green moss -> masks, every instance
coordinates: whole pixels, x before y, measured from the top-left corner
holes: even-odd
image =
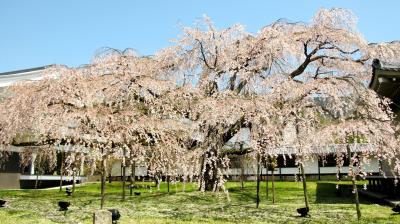
[[[261,202],[259,210],[255,208],[256,191],[254,182],[246,182],[244,191],[240,189],[240,182],[229,182],[225,185],[229,191],[229,201],[225,193],[198,192],[196,184],[187,184],[184,193],[182,184],[170,185],[170,193],[168,193],[166,183],[162,182],[160,193],[155,188],[134,190],[142,192],[140,196],[128,196],[125,202],[121,202],[121,183],[115,182],[107,185],[107,191],[105,208],[118,208],[122,214],[121,223],[300,223],[400,223],[400,216],[392,215],[391,208],[374,204],[362,199],[361,203],[362,218],[361,222],[357,222],[355,207],[352,195],[347,182],[341,182],[342,194],[339,198],[336,194],[336,182],[323,181],[317,182],[308,182],[308,188],[311,205],[311,218],[301,218],[297,217],[296,209],[304,206],[302,187],[301,182],[276,182],[276,202],[273,206],[271,198],[266,198],[265,187],[265,182],[261,184]],[[64,192],[60,193],[57,189],[53,190],[0,190],[0,197],[9,201],[7,207],[0,209],[0,223],[91,223],[93,212],[100,207],[100,185],[96,183],[83,186],[78,188],[74,196],[68,198]],[[65,215],[59,211],[57,204],[61,200],[67,200],[71,202],[71,207]],[[155,185],[151,183],[139,183],[145,185]]]

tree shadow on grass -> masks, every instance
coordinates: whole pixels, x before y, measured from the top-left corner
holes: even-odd
[[[234,194],[235,195],[235,199],[243,203],[256,202],[256,188],[251,188],[249,187],[244,189],[236,188],[230,188],[229,191],[230,194]]]
[[[319,182],[317,183],[316,192],[316,203],[331,204],[354,204],[355,202],[354,195],[352,192],[352,186],[350,185],[339,185],[339,189],[336,189],[336,184],[334,183],[323,183]],[[371,202],[364,198],[359,194],[361,204],[371,204]],[[358,185],[358,189],[362,188]]]

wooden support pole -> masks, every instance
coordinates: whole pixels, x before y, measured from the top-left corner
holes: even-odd
[[[103,157],[102,161],[101,184],[101,209],[103,209],[105,197],[106,183],[106,159],[104,158]]]
[[[61,160],[60,175],[60,180],[59,187],[59,191],[62,192],[63,181],[64,165],[64,152],[61,152]]]
[[[131,165],[131,169],[130,182],[130,196],[132,196],[133,187],[135,183],[135,169],[136,165],[134,160]]]
[[[275,201],[275,188],[274,173],[274,167],[271,172],[271,181],[272,187],[271,185],[272,191],[272,202],[274,205]]]
[[[355,173],[353,169],[354,169],[354,165],[352,161],[352,157],[349,143],[347,146],[347,150],[348,156],[350,162],[349,167],[349,173],[351,174],[352,178],[352,183],[353,191],[355,198],[356,208],[358,221],[361,217],[361,213],[359,199],[358,191],[356,181],[356,177]]]
[[[72,189],[72,193],[76,192],[75,191],[75,188],[76,184],[75,186],[76,178],[76,172],[74,167],[73,174],[73,178],[72,182],[73,186]]]
[[[244,167],[244,159],[242,155],[240,158],[241,174],[240,178],[241,180],[241,189],[244,189],[244,180],[245,176],[244,171],[245,170]]]
[[[268,163],[266,163],[266,196],[268,199],[269,195],[269,187],[268,184],[269,186],[268,179]]]
[[[306,208],[309,210],[308,194],[307,193],[306,179],[304,167],[303,162],[303,160],[300,164],[300,168],[302,177],[303,187],[304,196],[305,204]]]
[[[123,164],[122,173],[122,201],[125,201],[126,191],[126,168],[125,164]]]
[[[170,177],[168,174],[167,179],[167,190],[169,194],[170,191]]]
[[[258,209],[260,200],[259,197],[260,179],[260,156],[258,153],[257,158],[257,187],[256,192],[257,190],[256,195],[256,209],[257,207]]]

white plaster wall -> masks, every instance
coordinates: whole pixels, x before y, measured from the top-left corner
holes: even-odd
[[[313,159],[315,160],[310,160],[305,163],[305,174],[318,174],[318,159]],[[284,167],[275,169],[275,174],[278,175],[280,171],[282,175],[290,175],[299,174],[299,169],[296,167]],[[377,159],[371,159],[370,164],[365,166],[365,172],[379,172],[379,163]],[[256,175],[257,169],[256,165],[249,162],[245,164],[244,175]],[[113,163],[112,171],[111,172],[112,176],[121,176],[121,161],[117,161]],[[320,174],[337,174],[337,167],[324,167],[320,166]],[[136,166],[136,176],[147,176],[147,168],[144,166]],[[229,168],[226,173],[228,175],[241,175],[241,168]],[[340,171],[342,174],[346,174],[348,171],[348,167],[342,167]],[[126,175],[130,177],[131,168],[127,166],[126,171]],[[261,173],[266,174],[266,170],[264,167]],[[271,171],[268,172],[270,175]]]
[[[114,176],[120,176],[122,175],[121,168],[121,161],[115,161],[112,166],[111,175]],[[147,168],[143,166],[137,165],[135,171],[135,176],[147,176]],[[126,176],[130,176],[131,172],[131,167],[129,166],[130,167],[126,167]]]

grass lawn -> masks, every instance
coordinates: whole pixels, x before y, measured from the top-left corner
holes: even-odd
[[[105,208],[117,208],[122,216],[119,223],[338,223],[400,223],[400,215],[393,215],[390,207],[374,204],[362,199],[361,203],[362,221],[358,222],[351,192],[343,187],[343,192],[340,197],[336,196],[335,182],[313,182],[309,181],[308,186],[310,200],[311,218],[299,218],[295,208],[304,207],[304,200],[301,182],[276,182],[276,203],[272,204],[271,197],[266,197],[265,183],[261,184],[260,197],[261,201],[259,209],[255,209],[255,182],[246,182],[244,191],[240,189],[240,184],[236,182],[230,182],[226,184],[229,194],[222,193],[198,192],[195,184],[186,184],[184,193],[182,184],[170,185],[170,192],[168,195],[166,182],[161,184],[161,192],[157,192],[156,188],[135,190],[141,192],[141,196],[129,196],[129,189],[125,202],[121,202],[121,183],[115,182],[107,185],[107,191]],[[60,193],[56,190],[0,190],[0,198],[9,201],[7,206],[0,209],[0,223],[92,223],[92,213],[100,207],[100,185],[96,182],[78,188],[73,196],[67,197],[64,192]],[[57,210],[59,200],[66,200],[71,202],[71,208],[65,213]],[[140,183],[152,185],[152,183]]]

